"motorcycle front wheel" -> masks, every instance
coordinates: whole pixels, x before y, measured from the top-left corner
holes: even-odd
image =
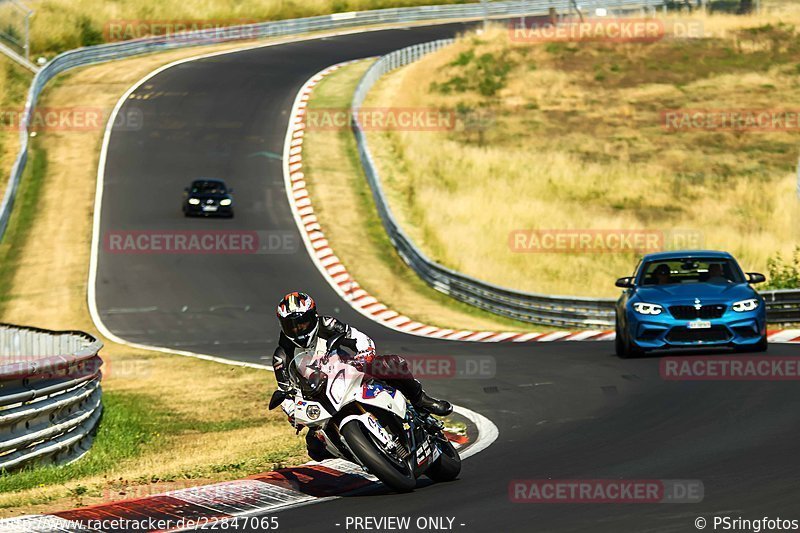
[[[344,425],[340,430],[342,435],[352,451],[361,462],[371,473],[396,492],[410,492],[416,487],[416,478],[407,461],[401,461],[395,458],[389,458],[386,454],[367,432],[364,427],[359,421],[353,420]]]
[[[425,473],[430,479],[436,482],[444,482],[451,481],[457,478],[461,470],[461,459],[457,451],[450,441],[444,440],[444,442],[440,442],[441,454]]]

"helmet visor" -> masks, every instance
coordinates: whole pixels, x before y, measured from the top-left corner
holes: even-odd
[[[298,338],[310,334],[316,326],[317,318],[315,313],[308,312],[300,315],[285,317],[278,317],[284,334],[291,338]]]

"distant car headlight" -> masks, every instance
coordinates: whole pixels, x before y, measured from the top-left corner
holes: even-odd
[[[194,205],[198,205],[200,204],[200,200],[196,198],[190,198],[188,201],[189,204]]]
[[[737,312],[747,312],[755,310],[759,307],[759,300],[754,298],[753,299],[749,299],[735,302],[732,306],[732,309]]]
[[[230,199],[223,199],[220,201],[220,205],[223,206],[228,206],[232,204],[232,200]]]
[[[634,310],[639,314],[648,315],[656,315],[661,314],[663,310],[662,306],[657,304],[640,302],[633,303]]]

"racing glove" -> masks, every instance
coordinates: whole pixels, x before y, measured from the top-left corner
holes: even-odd
[[[281,403],[281,408],[287,416],[288,422],[294,427],[298,429],[302,429],[303,425],[297,426],[294,414],[295,414],[296,405],[293,399],[286,399]]]

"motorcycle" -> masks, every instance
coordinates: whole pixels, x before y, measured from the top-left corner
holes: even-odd
[[[291,397],[295,403],[294,419],[298,432],[303,425],[315,433],[331,455],[356,463],[396,492],[407,492],[415,489],[417,478],[424,475],[437,482],[451,481],[457,477],[461,469],[461,460],[457,451],[444,434],[444,424],[429,413],[415,409],[400,391],[366,374],[353,363],[352,356],[341,343],[345,335],[341,335],[328,340],[319,338],[315,347],[298,352],[289,365],[288,372],[291,388],[288,392],[278,388],[273,395],[268,408],[274,409]]]

